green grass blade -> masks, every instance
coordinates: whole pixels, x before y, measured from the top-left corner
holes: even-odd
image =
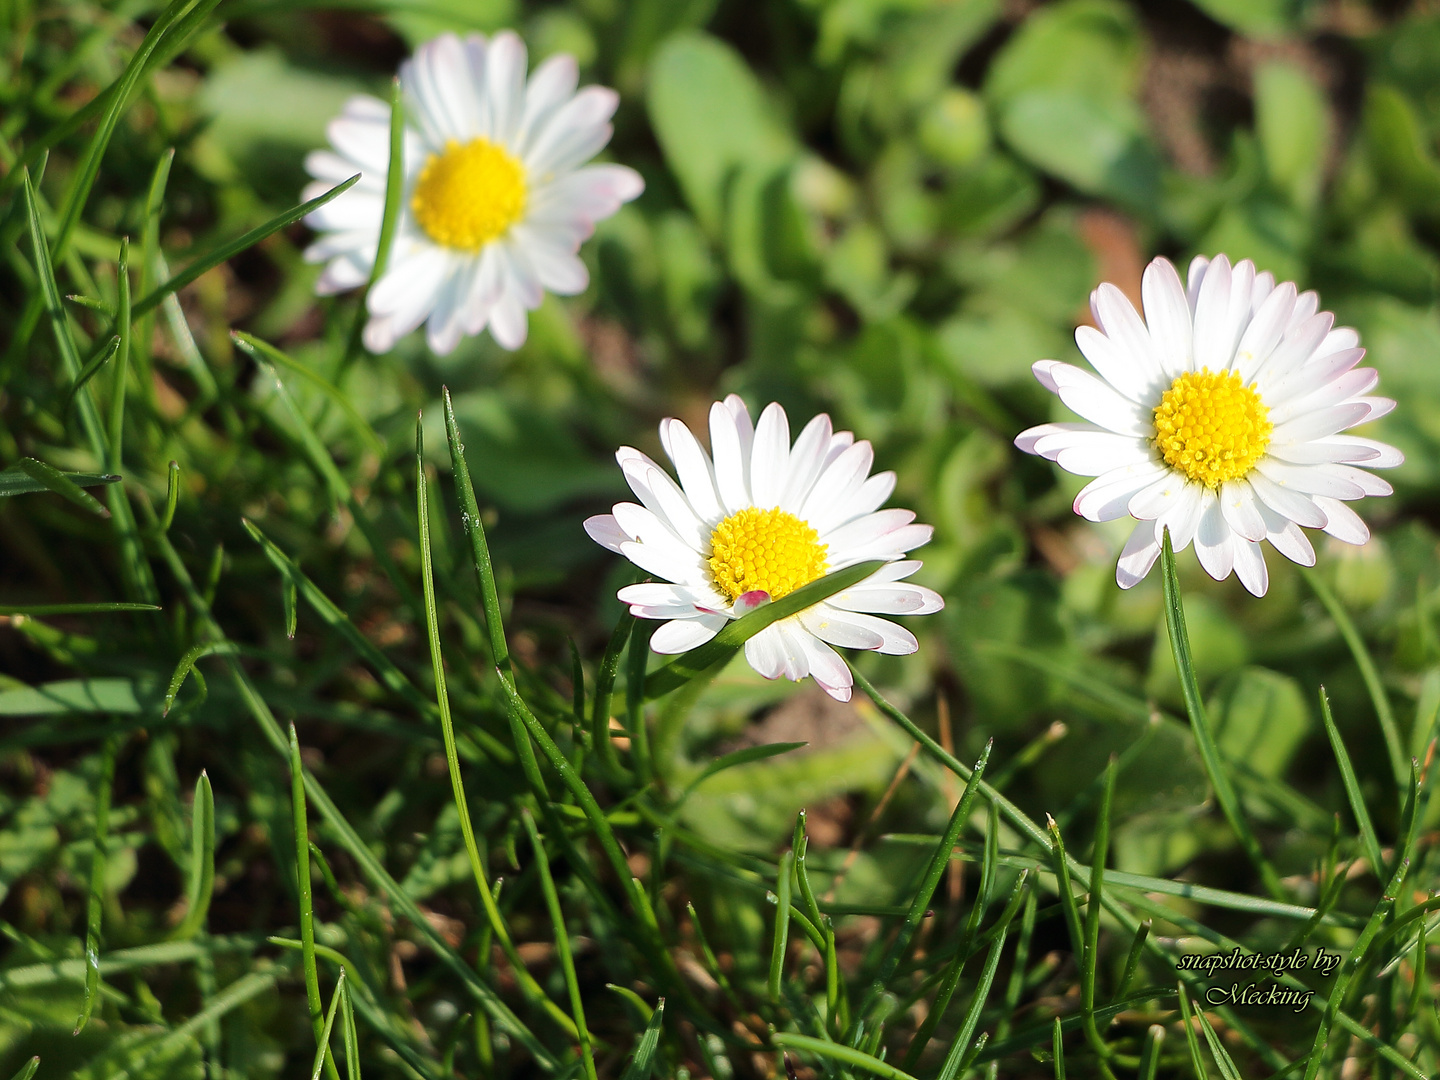
[[[34,1056],[13,1075],[12,1080],[32,1080],[36,1073],[42,1059],[38,1056]]]
[[[179,19],[196,6],[196,0],[171,0],[152,26],[107,95],[100,122],[81,159],[81,163],[73,177],[60,212],[60,224],[52,251],[54,259],[62,258],[99,172],[102,159],[120,117],[124,113],[141,78],[148,73],[147,63],[164,37],[170,32]],[[206,0],[206,8],[213,9],[219,0]]]
[[[804,1052],[836,1061],[853,1068],[890,1080],[916,1080],[911,1074],[891,1064],[855,1048],[823,1039],[796,1033],[777,1033],[771,1035],[771,1042],[778,1047]]]
[[[199,660],[205,656],[218,654],[235,655],[238,651],[235,646],[228,644],[202,643],[194,646],[184,654],[174,670],[165,694],[162,712],[162,716],[168,714],[184,682]]]
[[[123,465],[124,426],[132,337],[132,301],[129,271],[129,238],[122,238],[117,267],[117,298],[115,322],[118,337],[116,361],[112,386],[108,442],[109,455],[107,467],[112,473],[119,473]]]
[[[108,518],[112,515],[104,505],[86,492],[63,473],[48,464],[33,458],[22,458],[16,466],[37,484],[82,508],[103,518]]]
[[[652,1074],[653,1064],[659,1044],[659,1039],[662,1027],[665,1000],[662,996],[651,1013],[645,1030],[638,1041],[635,1052],[625,1071],[620,1080],[649,1080]]]
[[[274,346],[253,335],[238,330],[230,332],[232,340],[239,349],[258,359],[263,359],[300,377],[313,386],[331,403],[339,407],[349,421],[352,430],[370,452],[383,461],[389,455],[386,447],[373,428],[355,406],[350,398],[308,365],[296,360]],[[334,467],[331,461],[326,468],[327,480],[331,479],[328,472]],[[345,493],[349,493],[349,485],[342,482]],[[329,453],[321,455],[329,462]],[[294,407],[288,399],[287,406]]]
[[[1063,1030],[1060,1018],[1056,1016],[1053,1021],[1051,1042],[1053,1071],[1056,1080],[1066,1080],[1066,1072],[1063,1039]]]
[[[177,939],[187,939],[200,932],[205,926],[214,886],[216,836],[214,799],[212,786],[206,771],[202,770],[196,782],[192,815],[192,837],[190,866],[191,880],[187,895],[188,904],[185,917],[173,936]]]
[[[78,378],[81,368],[79,355],[66,313],[61,302],[48,243],[45,239],[34,188],[27,172],[23,176],[23,188],[29,233],[35,262],[35,271],[39,282],[44,309],[49,315],[57,347],[67,375],[73,379]]]
[[[778,863],[776,888],[777,906],[773,930],[771,954],[767,984],[767,994],[772,1002],[779,1002],[781,995],[781,986],[788,942],[793,875],[794,851],[786,851]]]
[[[84,365],[67,392],[65,400],[61,408],[61,415],[68,415],[76,395],[119,351],[121,343],[120,335],[113,335],[93,352],[91,357]],[[107,468],[118,469],[118,465],[107,463]]]
[[[318,1034],[319,1040],[311,1074],[311,1080],[319,1080],[326,1063],[331,1056],[330,1041],[337,1012],[344,989],[345,971],[343,967],[337,978],[337,983],[321,1030]]]
[[[359,1061],[358,1036],[355,1022],[354,1009],[349,983],[345,982],[342,1000],[342,1037],[346,1062],[347,1080],[361,1080],[361,1073]]]
[[[1086,1040],[1099,1059],[1097,1063],[1103,1077],[1113,1078],[1107,1062],[1110,1052],[1100,1035],[1094,1019],[1096,981],[1099,964],[1099,940],[1100,918],[1103,902],[1105,867],[1108,857],[1110,818],[1117,772],[1116,758],[1112,755],[1106,767],[1104,785],[1094,841],[1084,932],[1085,936],[1081,966],[1081,998]]]
[[[533,819],[528,810],[522,808],[521,817],[532,846],[546,904],[554,930],[556,951],[570,1000],[574,1028],[578,1035],[582,1067],[588,1080],[597,1080],[594,1061],[594,1053],[586,1023],[580,986],[570,948],[569,933],[549,866],[549,859]]]
[[[165,508],[159,524],[159,530],[163,533],[168,532],[173,523],[178,504],[180,489],[180,475],[181,471],[178,462],[173,460],[168,463],[167,470],[167,488]]]
[[[988,741],[973,769],[965,788],[950,817],[946,831],[932,854],[897,935],[884,956],[862,1006],[856,1012],[857,1018],[867,1018],[870,1010],[889,984],[896,970],[907,954],[947,866],[960,833],[968,819],[993,747],[993,739]]]
[[[969,1059],[984,1046],[973,1046],[980,1016],[996,975],[1005,942],[1006,932],[1002,930],[990,947],[980,978],[965,1017],[938,1075],[938,1080],[956,1080]]]
[[[78,1035],[88,1023],[99,992],[101,975],[100,956],[104,897],[108,862],[108,830],[116,760],[124,736],[114,735],[105,741],[101,758],[101,773],[95,799],[91,870],[87,906],[87,927],[85,941],[85,975],[84,994],[80,1015],[76,1021],[73,1034]]]
[[[471,545],[472,558],[479,583],[484,614],[494,663],[502,679],[513,685],[513,674],[501,614],[501,607],[490,553],[448,387],[444,387],[443,392],[446,430],[455,485],[460,507],[462,525]],[[522,753],[522,761],[533,762],[533,754]]]
[[[1221,1043],[1214,1029],[1203,1010],[1197,1010],[1197,1015],[1203,1036],[1224,1080],[1243,1080],[1233,1059]]]
[[[1112,997],[1112,1001],[1124,996],[1139,964],[1152,924],[1151,920],[1145,919],[1134,934],[1120,981],[1117,985],[1116,993]]]
[[[328,1037],[319,986],[314,929],[313,899],[310,874],[308,818],[303,766],[294,723],[289,726],[289,750],[291,781],[291,794],[295,850],[295,864],[299,902],[299,924],[301,936],[303,970],[307,1003],[312,1027],[317,1043],[317,1055],[322,1062],[328,1058]],[[338,1073],[331,1059],[331,1075],[338,1079]],[[334,1014],[332,1001],[331,1020]]]
[[[1324,726],[1339,768],[1346,795],[1358,828],[1366,855],[1377,878],[1384,874],[1384,864],[1380,844],[1357,781],[1351,761],[1334,721],[1327,692],[1323,686],[1318,690]]]
[[[1185,1033],[1192,1069],[1196,1080],[1207,1080],[1208,1076],[1193,1023],[1191,1007],[1182,981],[1177,984],[1182,1027]]]
[[[1174,554],[1167,529],[1163,538],[1161,564],[1165,618],[1171,649],[1192,729],[1202,762],[1221,809],[1245,852],[1256,868],[1267,891],[1278,900],[1285,900],[1287,895],[1278,875],[1266,857],[1244,814],[1219,753],[1201,695],[1193,660],[1180,592]]]
[[[1155,1080],[1160,1062],[1161,1052],[1165,1036],[1165,1028],[1157,1023],[1149,1027],[1142,1052],[1139,1074],[1139,1080]]]
[[[12,605],[0,604],[0,615],[11,616],[40,616],[124,612],[151,612],[163,610],[158,605],[124,602],[103,602],[99,603],[47,604],[43,605]]]
[[[274,233],[295,223],[310,213],[341,195],[361,179],[358,173],[319,196],[289,210],[208,253],[136,302],[133,308],[133,316],[139,318],[157,306],[170,295],[179,291],[205,273],[258,243]]]
[[[1078,967],[1084,969],[1085,939],[1071,880],[1069,862],[1061,833],[1057,823],[1047,815],[1047,822],[1050,834],[1051,868],[1056,878],[1060,904]]]
[[[1330,615],[1356,662],[1374,707],[1396,783],[1403,789],[1408,773],[1399,730],[1389,698],[1374,662],[1356,626],[1341,602],[1318,572],[1312,571],[1301,575]]]
[[[513,971],[527,998],[541,1007],[572,1037],[587,1038],[575,1025],[575,1021],[546,996],[521,959],[489,886],[484,860],[474,834],[472,817],[461,773],[440,639],[431,544],[428,481],[425,471],[422,425],[417,417],[416,434],[416,480],[423,597],[428,642],[436,691],[437,714],[440,722],[453,798],[471,871],[490,927],[510,962]]]
[[[750,638],[772,624],[806,609],[862,581],[884,565],[883,561],[869,561],[828,574],[779,599],[767,604],[728,624],[708,642],[683,654],[663,667],[651,673],[645,681],[645,699],[653,700],[728,662]]]
[[[435,707],[395,664],[359,630],[345,613],[287,556],[252,522],[242,519],[242,524],[253,539],[260,545],[271,562],[284,578],[294,583],[299,593],[326,625],[339,634],[373,669],[383,685],[427,716],[435,716]]]
[[[48,482],[36,478],[17,464],[0,472],[0,498],[54,490]],[[112,484],[121,481],[121,476],[113,475],[71,472],[61,474],[66,480],[77,487],[91,487]]]
[[[707,780],[728,769],[782,755],[808,745],[805,741],[765,744],[741,749],[721,756],[710,763],[692,780],[687,784],[680,797],[682,803],[688,795]]]
[[[615,682],[620,661],[636,620],[626,607],[608,641],[596,674],[596,685],[591,718],[592,741],[597,750],[602,767],[611,778],[620,778],[623,774],[611,740],[611,714]]]

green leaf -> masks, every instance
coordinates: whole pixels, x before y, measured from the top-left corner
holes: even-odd
[[[1258,774],[1268,777],[1283,776],[1294,754],[1311,729],[1312,721],[1300,685],[1292,677],[1260,667],[1245,667],[1237,673],[1212,707],[1215,717],[1216,743],[1223,756],[1230,761],[1243,761]]]
[[[118,678],[95,678],[62,680],[36,686],[0,691],[0,716],[16,717],[86,713],[112,713],[135,714],[159,703],[150,684],[140,685],[130,679]]]
[[[881,561],[871,561],[854,565],[827,575],[726,625],[715,637],[650,674],[644,682],[644,699],[652,700],[672,691],[700,675],[729,661],[747,640],[773,623],[802,611],[862,581],[885,564]]]
[[[645,1030],[638,1041],[635,1053],[620,1080],[649,1080],[652,1073],[652,1065],[659,1043],[659,1038],[662,1026],[665,998],[661,997],[651,1013]]]
[[[1196,6],[1217,21],[1244,35],[1265,39],[1281,37],[1291,28],[1298,13],[1298,0],[1195,0]]]
[[[686,796],[694,789],[711,777],[730,768],[774,757],[808,745],[806,742],[789,742],[759,745],[745,748],[726,754],[712,762],[702,770],[698,776],[687,784],[679,800],[683,802]]]
[[[860,1050],[834,1042],[797,1033],[777,1032],[771,1036],[771,1040],[777,1047],[793,1049],[837,1061],[849,1066],[889,1080],[916,1080],[910,1073]]]
[[[1002,108],[998,129],[1009,146],[1030,163],[1068,182],[1082,192],[1110,197],[1138,209],[1150,209],[1159,193],[1159,159],[1145,133],[1142,113],[1128,100],[1091,100],[1062,87],[1022,92]]]
[[[1329,143],[1328,105],[1322,90],[1305,70],[1290,62],[1275,60],[1260,65],[1255,72],[1255,99],[1256,133],[1270,179],[1296,206],[1306,209],[1313,207],[1318,196]]]
[[[102,602],[98,603],[81,603],[30,605],[16,605],[0,604],[0,615],[11,616],[42,616],[99,613],[155,611],[163,610],[158,606],[150,604],[122,602]]]
[[[192,810],[192,835],[190,865],[191,880],[187,892],[187,909],[184,919],[173,936],[177,939],[185,939],[193,936],[205,926],[212,895],[215,875],[215,811],[213,791],[207,772],[203,770],[197,779]]]
[[[778,166],[790,160],[795,152],[795,140],[776,115],[750,68],[731,46],[701,32],[685,32],[671,37],[655,56],[650,68],[647,101],[651,122],[667,161],[702,225],[714,236],[720,233],[724,215],[725,187],[733,171],[742,166],[760,168]]]

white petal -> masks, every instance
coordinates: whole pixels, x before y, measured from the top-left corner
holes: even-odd
[[[578,65],[574,57],[567,54],[556,54],[542,62],[530,77],[525,92],[524,115],[511,145],[513,151],[523,157],[533,135],[560,106],[573,95],[578,84]]]
[[[1359,402],[1338,405],[1312,411],[1275,427],[1271,437],[1273,442],[1281,446],[1329,437],[1364,421],[1369,411],[1368,406]]]
[[[918,650],[918,641],[908,629],[886,620],[867,614],[833,609],[828,615],[831,625],[847,624],[852,629],[869,630],[880,638],[880,645],[862,646],[888,655],[909,655]]]
[[[1364,450],[1373,451],[1377,456],[1365,460],[1365,468],[1394,468],[1404,463],[1404,455],[1400,450],[1383,442],[1365,437],[1341,434],[1334,436],[1328,441],[1344,446],[1354,447],[1357,452]]]
[[[1388,496],[1393,494],[1393,488],[1387,481],[1364,470],[1338,463],[1322,466],[1337,476],[1354,484],[1367,496]]]
[[[1349,507],[1337,500],[1318,495],[1315,500],[1317,504],[1327,516],[1327,523],[1323,529],[1326,533],[1344,542],[1355,545],[1361,545],[1367,542],[1370,536],[1369,530],[1361,518]]]
[[[822,472],[806,498],[799,516],[808,521],[822,534],[853,515],[848,512],[848,501],[859,493],[873,463],[873,449],[868,441],[861,441],[848,448]]]
[[[1096,347],[1099,334],[1084,327],[1077,329],[1076,340],[1082,351],[1111,386],[1129,398],[1138,401],[1164,379],[1150,333],[1127,297],[1115,286],[1107,282],[1100,285],[1092,295],[1092,306],[1103,331],[1103,337],[1112,348]],[[1086,348],[1087,342],[1096,351],[1094,358]]]
[[[1269,417],[1272,424],[1278,426],[1309,412],[1332,406],[1368,392],[1378,383],[1379,374],[1375,369],[1362,368],[1344,372],[1328,379],[1316,378],[1314,387],[1307,393],[1302,390],[1295,396],[1281,403],[1271,403]],[[1353,355],[1364,350],[1354,350],[1349,353],[1335,355]]]
[[[499,345],[508,350],[513,351],[523,346],[528,334],[528,321],[525,308],[518,297],[512,292],[507,290],[496,302],[490,315],[489,324],[492,336]]]
[[[1249,385],[1280,342],[1296,300],[1295,284],[1287,282],[1271,292],[1243,333],[1235,355],[1234,368],[1243,383]]]
[[[1255,381],[1264,401],[1280,403],[1294,395],[1298,387],[1308,389],[1312,385],[1305,373],[1307,362],[1311,360],[1317,347],[1325,338],[1333,324],[1333,315],[1328,312],[1321,312],[1288,329],[1285,336],[1270,357],[1258,370]]]
[[[1234,571],[1246,589],[1256,597],[1264,596],[1268,588],[1268,571],[1260,544],[1237,536],[1232,542],[1231,546],[1234,556]]]
[[[717,402],[710,407],[710,437],[717,491],[727,513],[735,513],[751,504],[748,486],[748,439],[743,441],[737,427],[734,412],[723,403]]]
[[[1232,270],[1228,258],[1223,254],[1216,257],[1205,272],[1196,302],[1194,321],[1194,338],[1192,366],[1197,370],[1207,368],[1213,372],[1228,370],[1238,339],[1238,329],[1232,316],[1232,300]],[[1248,291],[1243,300],[1248,309]]]
[[[1187,302],[1192,314],[1192,321],[1197,306],[1199,293],[1211,260],[1206,257],[1198,255],[1192,259],[1187,270]]]
[[[1244,479],[1224,482],[1217,493],[1217,500],[1226,522],[1234,532],[1248,541],[1258,542],[1264,539],[1267,531],[1264,520],[1258,508],[1258,501],[1250,485]]]
[[[681,582],[698,580],[703,577],[704,569],[699,557],[692,553],[678,554],[685,551],[680,545],[668,545],[627,542],[621,547],[621,554],[637,566],[656,576],[670,581]]]
[[[1311,495],[1319,495],[1348,500],[1358,499],[1364,495],[1363,489],[1337,472],[1339,466],[1327,465],[1311,465],[1307,466],[1291,465],[1273,458],[1265,457],[1256,463],[1255,471],[1280,487]],[[1257,488],[1262,498],[1267,498],[1263,489]]]
[[[831,597],[828,604],[849,611],[893,615],[914,615],[931,614],[944,608],[944,603],[939,594],[925,587],[909,583],[870,584],[866,582]]]
[[[779,404],[771,402],[763,411],[758,422],[752,447],[750,473],[750,490],[755,505],[766,509],[778,506],[784,493],[789,471],[790,438],[788,420],[784,410]]]
[[[1116,575],[1117,584],[1123,589],[1128,589],[1139,583],[1149,572],[1161,551],[1161,544],[1155,540],[1153,530],[1148,522],[1139,522],[1133,530],[1117,562]]]
[[[525,154],[524,161],[528,171],[541,183],[548,183],[553,178],[579,166],[600,150],[609,140],[612,130],[609,121],[618,106],[619,96],[613,89],[597,86],[587,86],[554,112],[536,131]]]
[[[1097,476],[1116,468],[1151,460],[1155,457],[1150,440],[1101,431],[1053,436],[1041,442],[1038,448],[1044,457],[1053,458],[1062,469],[1077,475]]]
[[[412,58],[401,66],[400,77],[407,96],[406,122],[420,131],[430,145],[431,152],[442,150],[448,140],[466,142],[480,133],[479,118],[468,59],[464,47],[456,35],[447,33],[419,47]]]
[[[1216,499],[1210,503],[1203,515],[1194,540],[1196,553],[1202,567],[1215,580],[1224,580],[1232,571],[1235,557],[1233,543],[1234,537],[1222,514],[1219,504]]]
[[[1126,399],[1099,378],[1071,365],[1057,364],[1050,369],[1050,375],[1057,385],[1060,398],[1070,408],[1085,419],[1118,434],[1140,437],[1151,434],[1151,426],[1148,410]]]
[[[590,516],[582,523],[586,533],[595,541],[613,552],[620,553],[621,545],[633,539],[620,528],[612,514]]]
[[[1259,508],[1267,524],[1267,539],[1276,550],[1295,563],[1306,566],[1314,566],[1316,559],[1314,549],[1304,532],[1297,524],[1261,503]]]
[[[1087,485],[1077,496],[1073,504],[1074,512],[1091,521],[1106,521],[1127,515],[1130,499],[1137,493],[1153,484],[1170,471],[1150,462],[1127,466],[1104,474]]]
[[[541,287],[557,295],[577,295],[584,292],[589,283],[588,269],[573,251],[551,241],[532,227],[524,224],[518,224],[512,227],[509,235],[517,248],[526,254]]]
[[[525,80],[528,63],[525,46],[513,31],[503,31],[492,38],[486,56],[486,100],[489,108],[491,138],[503,146],[512,146],[524,111]]]
[[[933,526],[911,524],[888,532],[867,544],[854,546],[833,555],[829,561],[830,572],[862,562],[877,559],[891,560],[912,549],[927,544],[933,535]]]
[[[841,657],[822,641],[810,634],[805,634],[798,637],[799,642],[806,652],[811,677],[831,697],[841,702],[849,701],[852,693],[853,679],[849,667]]]
[[[1142,278],[1142,300],[1151,343],[1163,378],[1171,381],[1189,369],[1192,335],[1191,310],[1177,272],[1168,259],[1156,258],[1147,267]]]
[[[790,452],[789,459],[789,473],[779,505],[781,509],[792,513],[801,507],[822,470],[826,452],[833,434],[830,417],[822,412],[813,418],[802,431]]]
[[[910,523],[916,516],[914,512],[906,509],[895,508],[870,514],[820,535],[820,542],[828,546],[832,559],[843,559],[850,550],[871,545],[876,541]]]
[[[885,637],[873,629],[850,619],[844,612],[826,603],[821,603],[800,613],[799,618],[803,626],[819,639],[840,647],[870,650],[878,650],[884,643]]]
[[[1044,388],[1058,394],[1058,386],[1053,378],[1053,371],[1055,367],[1061,365],[1060,361],[1047,359],[1038,361],[1032,364],[1032,372]]]
[[[678,619],[665,623],[655,631],[650,640],[651,649],[660,654],[672,654],[683,653],[712,639],[726,620],[713,616],[692,619]]]
[[[708,456],[687,426],[679,419],[667,418],[660,423],[660,436],[667,454],[675,466],[686,498],[697,517],[712,527],[726,516],[716,493],[713,468]]]
[[[1087,422],[1057,422],[1044,424],[1029,428],[1014,438],[1014,445],[1025,453],[1038,454],[1037,444],[1048,436],[1069,432],[1088,432],[1103,433],[1103,429]]]
[[[1247,474],[1246,478],[1261,501],[1285,518],[1311,528],[1323,528],[1326,516],[1315,504],[1309,494],[1273,482],[1260,470],[1256,469]]]
[[[1170,532],[1173,550],[1178,553],[1186,549],[1192,541],[1203,514],[1215,497],[1203,484],[1191,483],[1177,500],[1166,510],[1155,518],[1153,533],[1158,543],[1167,527]]]
[[[1134,494],[1127,504],[1127,511],[1139,520],[1152,520],[1174,511],[1174,508],[1185,502],[1199,497],[1203,485],[1191,481],[1183,474],[1175,470],[1159,469],[1160,475],[1143,489]]]

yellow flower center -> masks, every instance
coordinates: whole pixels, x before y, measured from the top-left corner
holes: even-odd
[[[443,153],[431,155],[420,173],[411,200],[411,208],[420,226],[437,245],[474,252],[504,233],[524,212],[527,195],[526,178],[522,164],[503,148],[482,137],[463,144],[449,140]]]
[[[732,514],[717,525],[712,533],[709,565],[715,587],[733,602],[745,593],[760,590],[777,599],[824,575],[827,570],[827,545],[820,544],[816,530],[806,522],[779,508],[763,509],[751,507]]]
[[[1213,489],[1225,482],[1245,476],[1267,449],[1273,427],[1268,418],[1269,410],[1253,386],[1245,386],[1234,371],[1212,373],[1207,369],[1186,373],[1176,378],[1154,411],[1155,444],[1168,465]]]

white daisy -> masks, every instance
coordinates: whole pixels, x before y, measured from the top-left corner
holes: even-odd
[[[861,582],[761,631],[745,644],[746,659],[763,677],[797,680],[809,675],[836,700],[849,700],[853,681],[848,666],[830,645],[901,655],[916,652],[917,640],[907,629],[871,614],[926,614],[941,610],[944,601],[933,590],[903,581],[922,565],[901,555],[931,539],[933,527],[913,524],[914,512],[901,509],[878,510],[896,486],[893,471],[869,476],[874,454],[870,443],[833,430],[828,415],[814,417],[791,446],[787,415],[778,404],[769,404],[754,427],[742,399],[733,395],[712,405],[709,418],[712,460],[683,422],[668,418],[659,425],[662,444],[680,479],[678,486],[660,466],[636,449],[621,447],[616,458],[641,504],[621,503],[584,523],[589,536],[664,581],[627,586],[617,594],[636,617],[667,620],[651,638],[652,649],[661,654],[680,653],[707,642],[727,623],[828,573],[872,559],[890,561]]]
[[[1101,377],[1052,359],[1033,365],[1037,379],[1089,423],[1053,423],[1031,428],[1014,440],[1020,449],[1052,459],[1069,472],[1098,477],[1075,498],[1074,510],[1092,522],[1130,515],[1139,520],[1117,563],[1117,582],[1126,589],[1143,579],[1157,559],[1166,526],[1177,553],[1194,541],[1200,564],[1217,581],[1234,571],[1252,595],[1264,595],[1269,578],[1259,541],[1266,541],[1295,563],[1314,565],[1315,553],[1301,526],[1321,529],[1343,542],[1364,544],[1369,529],[1345,502],[1392,492],[1391,485],[1361,468],[1388,468],[1402,464],[1402,453],[1385,443],[1341,432],[1390,412],[1395,402],[1368,394],[1378,382],[1376,370],[1356,367],[1364,354],[1355,330],[1334,327],[1334,315],[1318,311],[1318,295],[1259,272],[1248,259],[1233,266],[1221,255],[1191,261],[1186,289],[1171,263],[1158,257],[1145,269],[1142,286],[1145,322],[1117,287],[1103,283],[1090,297],[1098,330],[1084,325],[1076,331],[1077,345]]]
[[[364,343],[372,352],[383,353],[427,319],[427,341],[435,353],[449,353],[461,338],[489,327],[495,340],[508,349],[518,348],[527,337],[527,312],[539,306],[545,289],[560,295],[580,294],[588,284],[587,270],[575,253],[597,223],[643,191],[643,182],[635,171],[613,163],[580,167],[609,141],[618,95],[608,87],[588,86],[576,93],[578,70],[574,57],[559,54],[544,61],[527,81],[526,48],[513,32],[493,36],[445,34],[421,47],[399,70],[405,103],[403,207],[384,274],[369,293]],[[325,234],[304,253],[307,261],[328,263],[316,288],[324,296],[365,284],[374,264],[382,221],[389,159],[390,106],[371,96],[355,96],[326,130],[334,150],[308,154],[305,168],[317,180],[304,190],[308,200],[359,171],[363,177],[353,188],[307,217],[307,224]]]

